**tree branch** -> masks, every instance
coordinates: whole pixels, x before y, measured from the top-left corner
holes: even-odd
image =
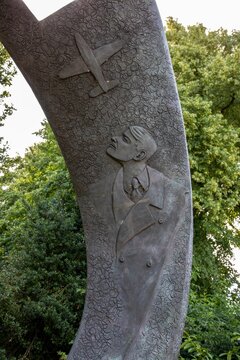
[[[224,106],[221,110],[221,114],[224,115],[225,110],[226,110],[232,105],[233,105],[234,102],[236,98],[235,99],[235,95],[234,93],[231,97],[231,99],[228,104]]]

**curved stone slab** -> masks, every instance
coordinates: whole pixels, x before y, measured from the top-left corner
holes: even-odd
[[[83,317],[68,359],[73,360],[106,360],[177,359],[186,312],[190,273],[192,228],[191,193],[187,149],[182,117],[175,81],[163,28],[155,2],[151,0],[77,0],[39,23],[20,0],[0,0],[0,37],[35,93],[54,131],[71,175],[77,195],[83,220],[87,250],[88,272],[88,286]]]

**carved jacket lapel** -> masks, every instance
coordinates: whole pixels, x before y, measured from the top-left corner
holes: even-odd
[[[123,185],[123,169],[121,168],[117,174],[113,186],[113,210],[115,221],[117,225],[118,229],[126,217],[131,208],[135,205],[134,202],[129,199],[124,190]]]
[[[117,239],[117,248],[119,250],[130,240],[136,235],[155,223],[156,221],[151,212],[151,206],[159,209],[163,209],[163,203],[164,187],[162,174],[148,166],[147,168],[149,174],[150,184],[148,190],[142,199],[135,204],[128,198],[123,189],[123,173],[122,169],[118,172],[113,188],[113,209],[115,216],[116,222],[119,228]]]

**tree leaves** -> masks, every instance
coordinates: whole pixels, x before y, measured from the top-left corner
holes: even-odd
[[[239,280],[231,264],[232,248],[240,245],[240,231],[235,225],[239,215],[240,196],[239,192],[240,166],[239,140],[240,130],[239,94],[240,88],[239,56],[240,50],[240,31],[229,34],[223,29],[209,33],[204,26],[200,24],[185,28],[170,17],[167,26],[167,33],[182,106],[187,135],[192,177],[194,220],[194,245],[193,268],[189,310],[181,352],[181,359],[218,359],[221,353],[234,356],[230,359],[237,359],[240,353],[239,347],[234,347],[231,340],[234,336],[234,332],[240,330],[239,326],[240,300],[236,294],[239,288]]]
[[[32,147],[23,159],[16,159],[9,169],[9,174],[5,173],[5,184],[8,188],[0,193],[0,205],[1,213],[5,215],[0,224],[0,245],[2,249],[0,260],[0,348],[5,349],[8,357],[15,356],[30,359],[58,359],[58,350],[68,351],[79,323],[84,302],[86,283],[86,271],[85,248],[79,211],[77,206],[69,176],[59,149],[47,124],[44,122],[44,131],[42,131],[45,141]]]

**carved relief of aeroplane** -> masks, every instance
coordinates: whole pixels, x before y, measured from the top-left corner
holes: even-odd
[[[109,59],[113,55],[119,51],[123,47],[123,43],[121,40],[117,40],[114,42],[103,46],[94,50],[90,48],[84,39],[80,34],[75,34],[76,43],[81,56],[71,62],[70,64],[63,68],[59,74],[60,78],[64,79],[72,76],[77,75],[88,72],[90,72],[93,74],[99,85],[89,92],[90,97],[95,97],[105,92],[105,93],[117,86],[120,82],[117,80],[105,80],[101,69],[101,65]]]

